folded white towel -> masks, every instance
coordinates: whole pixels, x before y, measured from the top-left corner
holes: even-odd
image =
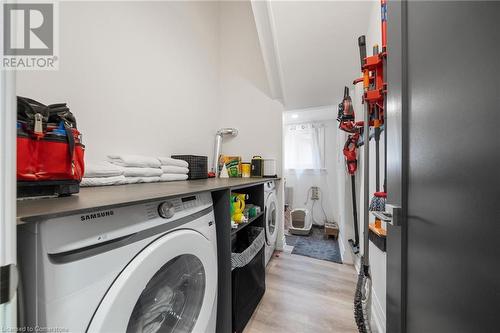
[[[107,177],[87,178],[83,178],[80,184],[80,186],[84,187],[97,186],[120,185],[125,183],[125,176],[121,175],[119,176]]]
[[[188,168],[189,166],[188,162],[184,161],[185,160],[176,159],[169,157],[160,157],[158,158],[162,165],[166,165],[183,167]]]
[[[162,182],[167,181],[174,181],[187,180],[188,176],[187,174],[170,174],[166,173],[162,175],[161,174],[160,179]]]
[[[124,182],[127,184],[146,183],[158,182],[160,181],[160,177],[156,176],[158,177],[125,177],[125,178]]]
[[[86,162],[85,167],[84,178],[91,178],[110,177],[119,176],[123,174],[122,168],[106,161],[102,161],[98,162]]]
[[[157,158],[153,157],[137,155],[121,155],[113,154],[108,156],[108,160],[112,163],[116,165],[127,167],[141,167],[160,168],[161,164]]]
[[[124,176],[127,177],[152,177],[159,176],[163,173],[162,169],[158,168],[150,168],[130,167],[121,167],[123,171]]]
[[[162,173],[173,174],[187,174],[189,171],[190,170],[186,167],[182,167],[169,165],[163,165],[160,169],[164,172]]]

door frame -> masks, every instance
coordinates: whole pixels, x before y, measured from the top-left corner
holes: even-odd
[[[386,273],[387,279],[386,300],[386,325],[388,333],[406,333],[406,301],[407,267],[407,229],[408,157],[408,89],[407,64],[408,49],[407,44],[407,0],[388,0],[387,5],[388,28],[387,33],[388,43],[387,80],[388,84],[387,107],[387,189],[388,193],[387,204],[395,207],[398,211],[398,215],[393,217],[393,221],[398,220],[395,224],[387,224],[387,264]]]
[[[0,327],[10,328],[11,327],[17,327],[17,298],[16,293],[18,281],[16,254],[16,123],[17,119],[16,112],[16,78],[15,71],[7,71],[0,69],[0,183],[0,282],[2,291],[0,297]],[[0,25],[0,39],[4,39],[3,38],[3,25]],[[3,55],[3,40],[0,44],[0,51]],[[3,16],[3,9],[0,9],[0,12]]]

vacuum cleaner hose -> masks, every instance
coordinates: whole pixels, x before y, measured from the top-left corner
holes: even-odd
[[[214,152],[213,161],[213,165],[212,170],[215,174],[217,177],[219,174],[218,165],[218,161],[220,154],[221,149],[222,139],[225,136],[233,136],[233,137],[238,135],[238,130],[235,128],[221,128],[223,129],[219,129],[216,133],[215,140]]]

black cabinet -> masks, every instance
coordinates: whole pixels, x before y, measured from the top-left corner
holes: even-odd
[[[264,228],[264,185],[262,183],[256,185],[233,187],[230,190],[226,189],[212,192],[217,231],[218,263],[218,288],[217,333],[241,332],[250,318],[265,291],[265,244],[255,255],[247,265],[231,270],[231,253],[241,251],[250,245],[250,239],[247,235],[251,234],[252,227]],[[261,207],[262,213],[251,219],[246,223],[241,225],[236,229],[231,229],[230,202],[231,193],[243,193],[248,194],[249,198],[246,202]]]

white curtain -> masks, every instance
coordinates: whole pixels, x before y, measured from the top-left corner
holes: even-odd
[[[305,123],[301,124],[295,124],[286,126],[285,131],[285,169],[290,169],[301,170],[310,169],[317,170],[325,168],[324,149],[325,143],[324,124],[319,123]]]

